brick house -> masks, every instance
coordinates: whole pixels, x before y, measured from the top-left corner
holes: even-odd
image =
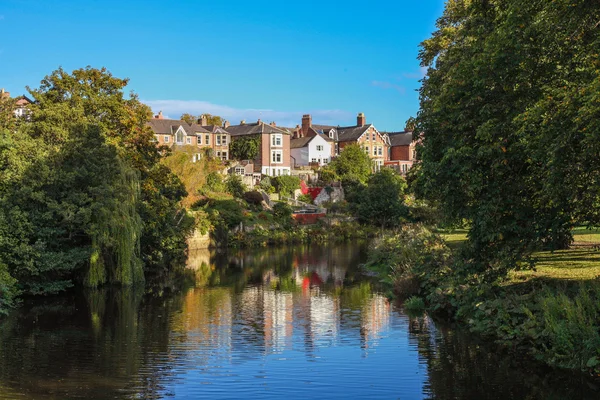
[[[197,123],[188,124],[185,120],[165,119],[160,111],[155,117],[151,119],[148,123],[154,134],[157,144],[171,147],[176,146],[192,146],[198,149],[203,149],[208,148],[212,150],[215,156],[224,160],[229,160],[229,152],[230,134],[223,128],[215,126],[202,126],[202,120]],[[201,152],[194,155],[194,161],[201,157]]]
[[[332,151],[334,156],[338,156],[345,146],[352,144],[359,144],[373,161],[375,169],[379,170],[389,158],[389,152],[390,144],[388,134],[383,134],[378,131],[373,124],[367,124],[365,114],[360,112],[357,116],[357,124],[354,126],[343,127],[326,125],[312,125],[312,117],[308,114],[304,115],[302,119],[302,125],[296,129],[295,134],[299,137],[311,136],[313,131],[325,137],[334,142]]]
[[[14,115],[18,118],[23,117],[27,117],[29,113],[28,106],[34,102],[26,96],[24,95],[19,96],[19,97],[12,99],[14,102]],[[10,92],[5,91],[3,87],[0,91],[0,100],[11,100],[10,96]]]
[[[398,172],[404,175],[406,174],[416,161],[416,143],[413,139],[413,131],[404,131],[402,132],[392,132],[388,134],[390,141],[390,155],[389,160],[385,162],[385,166],[393,167]]]
[[[292,133],[288,128],[278,127],[273,123],[267,124],[259,120],[255,123],[247,123],[243,121],[238,125],[232,125],[227,127],[227,131],[231,136],[232,141],[240,140],[241,138],[251,136],[260,137],[260,145],[257,157],[253,160],[254,172],[269,176],[290,175],[291,173],[290,141]]]

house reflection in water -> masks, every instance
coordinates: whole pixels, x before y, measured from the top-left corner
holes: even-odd
[[[356,273],[348,270],[348,265],[356,265],[357,251],[346,248],[341,251],[326,249],[320,253],[313,248],[310,252],[303,248],[287,251],[268,249],[260,253],[243,254],[239,253],[229,257],[225,263],[209,252],[191,252],[188,265],[202,281],[200,287],[189,291],[185,299],[184,326],[188,339],[203,347],[218,348],[226,353],[223,357],[245,358],[302,349],[308,355],[319,347],[343,344],[349,340],[362,345],[365,349],[376,345],[381,332],[389,327],[390,305],[386,298],[372,293],[369,285],[344,287],[348,274]],[[233,282],[235,287],[226,285]]]

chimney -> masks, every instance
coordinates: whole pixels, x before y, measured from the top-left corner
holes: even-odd
[[[257,124],[261,125],[260,124],[262,123],[261,119],[258,119]]]
[[[269,124],[269,125],[273,127],[276,127],[276,121],[275,123],[274,121]]]
[[[312,118],[310,114],[304,114],[302,118],[302,137],[306,136],[310,127],[312,126]]]
[[[357,119],[357,126],[361,127],[366,125],[366,118],[364,114],[362,112],[358,114]]]
[[[208,124],[208,120],[206,115],[204,114],[202,114],[199,119],[198,121],[199,125],[203,126],[207,126]]]
[[[162,109],[155,117],[155,119],[164,119],[164,117],[162,111]]]
[[[225,120],[227,121],[224,121],[224,127],[225,129],[229,127],[230,125],[229,121]]]
[[[240,125],[245,125],[246,123],[246,121],[245,120],[241,120],[240,123]]]

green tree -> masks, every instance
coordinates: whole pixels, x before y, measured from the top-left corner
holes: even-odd
[[[405,193],[407,186],[405,180],[398,174],[390,168],[383,168],[381,171],[374,174],[370,177],[365,188],[357,195],[353,204],[353,208],[357,216],[361,222],[370,224],[384,228],[391,228],[398,227],[402,221],[408,214],[408,209],[404,203]]]
[[[344,147],[339,156],[334,159],[328,166],[343,180],[354,180],[365,184],[372,172],[372,162],[370,158],[358,144],[352,144]]]
[[[424,133],[423,144],[419,151],[422,162],[415,180],[417,193],[440,205],[445,216],[455,221],[470,220],[469,240],[462,253],[469,273],[481,273],[491,279],[505,275],[509,269],[527,265],[521,262],[538,247],[563,248],[571,242],[570,229],[575,222],[598,224],[599,176],[598,141],[600,108],[596,100],[599,84],[598,57],[600,8],[586,0],[567,1],[517,0],[469,2],[454,0],[449,1],[433,35],[421,44],[420,63],[429,70],[420,90],[421,109],[417,118],[417,130]]]
[[[232,158],[239,160],[254,160],[258,156],[261,144],[261,137],[258,135],[251,135],[247,136],[242,136],[233,140],[230,144],[230,153]]]
[[[285,196],[291,196],[295,190],[300,188],[300,178],[296,176],[286,175],[282,175],[271,179],[271,181],[277,192]]]

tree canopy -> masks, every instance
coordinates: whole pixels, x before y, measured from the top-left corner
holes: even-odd
[[[183,120],[189,124],[195,123],[199,120],[204,116],[206,119],[208,125],[223,126],[225,121],[222,117],[209,114],[208,113],[200,114],[197,116],[187,113],[181,115],[180,119]]]
[[[39,88],[28,89],[34,101],[29,118],[0,133],[0,265],[5,265],[18,290],[27,293],[53,293],[74,285],[98,286],[107,283],[130,285],[152,280],[170,268],[172,262],[184,257],[185,239],[192,225],[180,203],[186,193],[182,183],[158,161],[164,156],[153,142],[153,136],[146,124],[151,114],[149,108],[139,102],[135,94],[127,98],[122,94],[128,80],[114,77],[106,70],[88,67],[68,73],[60,68],[44,78]]]
[[[455,220],[470,221],[469,241],[463,255],[471,271],[479,271],[492,277],[505,274],[508,269],[519,267],[521,261],[534,249],[541,247],[562,248],[571,242],[570,230],[574,224],[600,224],[598,209],[600,189],[600,103],[598,99],[600,91],[600,29],[600,6],[592,0],[505,0],[471,1],[449,0],[432,36],[421,44],[420,59],[423,66],[429,68],[420,91],[421,108],[416,123],[416,129],[425,134],[419,153],[422,163],[416,179],[417,193],[440,204],[445,215]]]

